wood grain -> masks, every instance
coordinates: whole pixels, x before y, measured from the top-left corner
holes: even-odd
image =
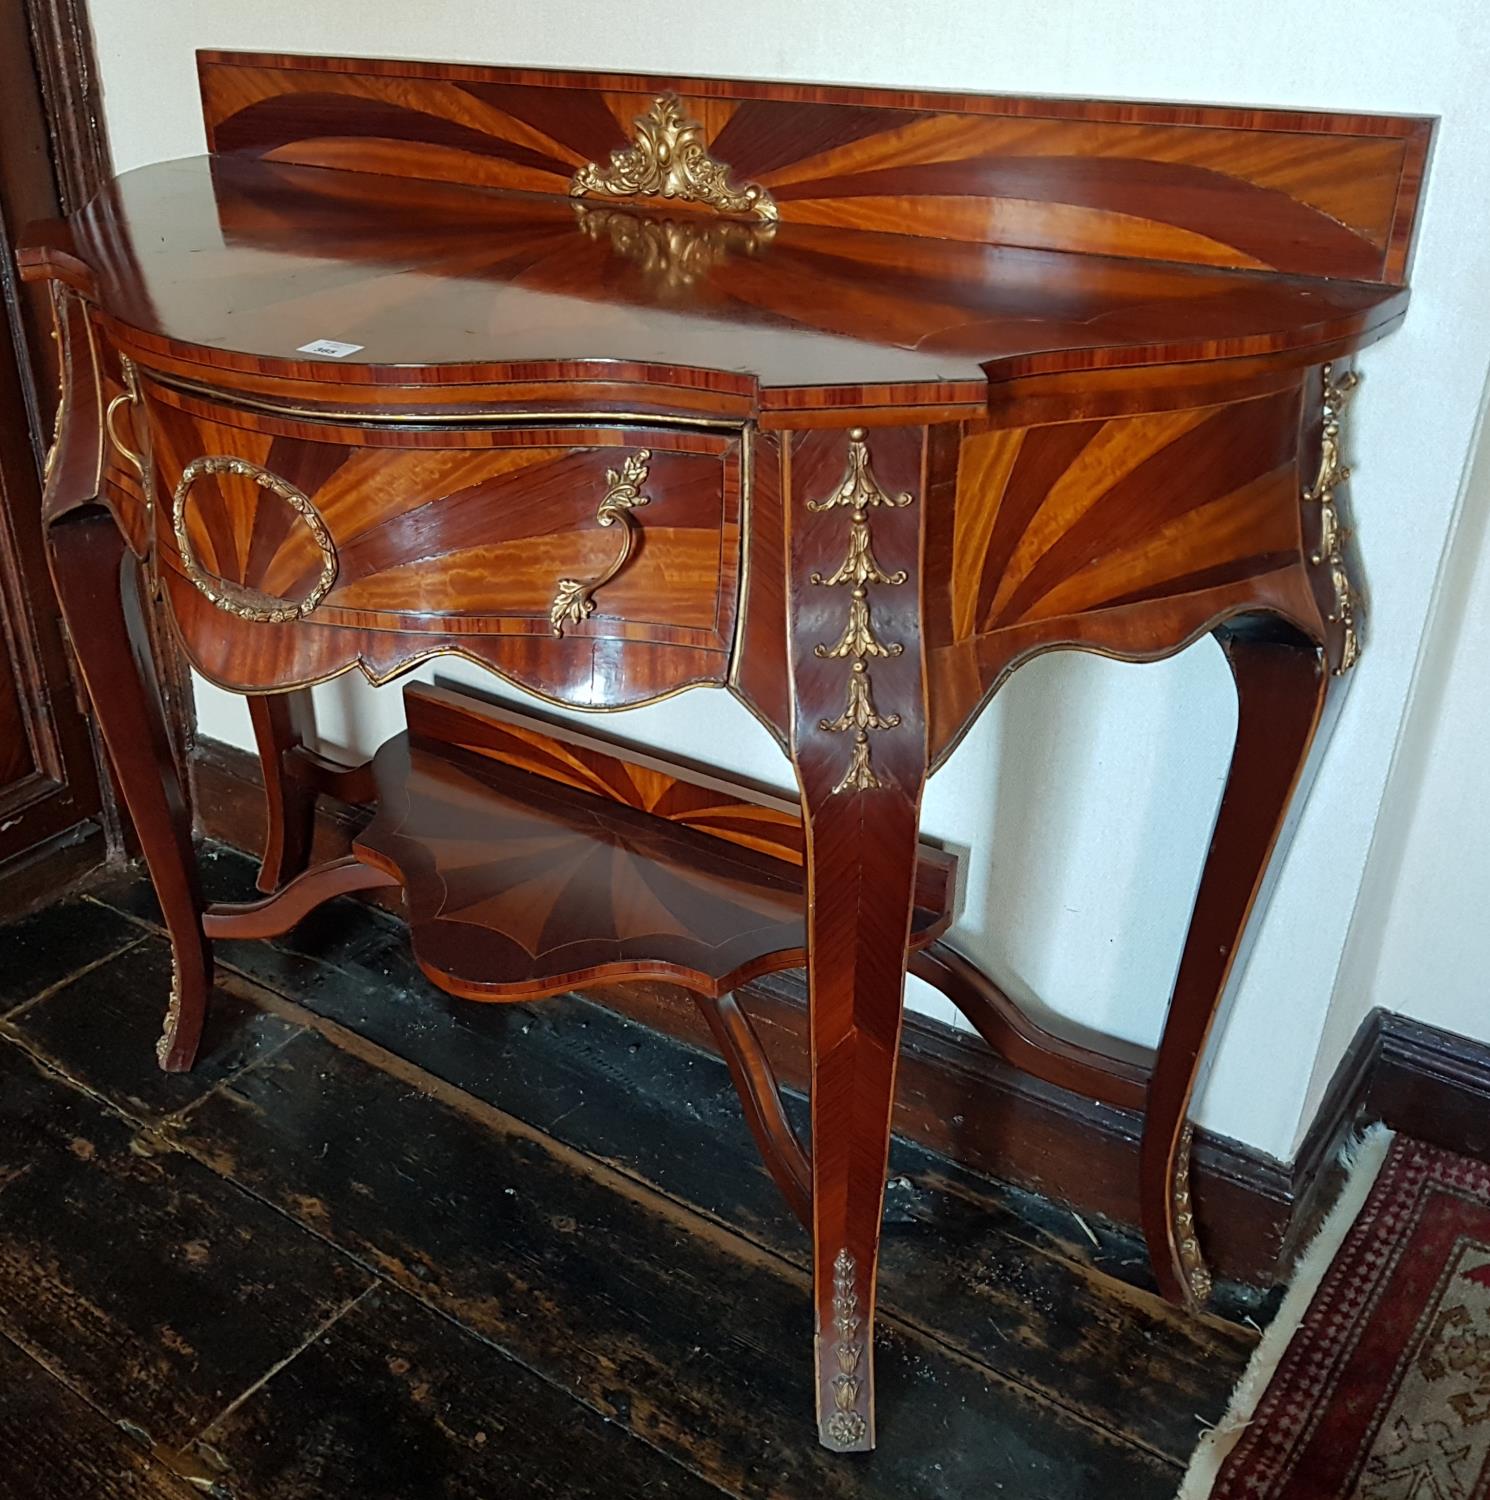
[[[411,1495],[522,1495],[537,1500],[607,1500],[618,1493],[670,1500],[718,1500],[719,1490],[576,1402],[492,1344],[396,1290],[379,1289],[357,1304],[325,1335],[202,1435],[204,1448],[217,1460],[223,1483],[258,1500],[298,1500],[323,1488],[331,1474],[335,1484],[361,1500],[407,1500]]]
[[[1234,615],[1264,606],[1321,641],[1328,630],[1305,560],[1303,533],[1302,385],[1221,405],[1180,406],[1156,413],[974,431],[945,458],[956,484],[929,513],[927,546],[935,572],[950,581],[927,608],[927,652],[932,704],[934,760],[943,761],[987,698],[1017,665],[1043,651],[1077,645],[1125,660],[1161,657]]]
[[[7,1339],[0,1336],[0,1443],[4,1444],[7,1483],[15,1487],[12,1493],[30,1500],[68,1500],[85,1493],[93,1500],[190,1500],[198,1492],[152,1460],[144,1448],[97,1412]]]
[[[145,368],[172,366],[191,380],[286,383],[314,403],[376,386],[379,405],[428,403],[436,386],[547,385],[546,402],[595,411],[590,402],[631,390],[654,404],[695,411],[788,413],[932,403],[978,412],[989,382],[1040,374],[1322,350],[1321,359],[1393,326],[1407,306],[1403,288],[1358,279],[1247,271],[786,222],[748,255],[724,249],[697,262],[715,223],[671,222],[666,256],[639,263],[628,248],[651,222],[639,209],[609,208],[637,226],[623,239],[594,233],[567,200],[231,157],[204,157],[141,168],[122,177],[70,222],[70,251],[38,243],[22,257],[27,275],[87,275],[119,346]],[[362,346],[348,362],[317,360],[298,351],[318,331]],[[268,254],[283,273],[265,286],[261,269]]]
[[[1241,621],[1220,638],[1238,693],[1236,741],[1149,1086],[1140,1168],[1143,1223],[1153,1254],[1156,1275],[1166,1295],[1200,1307],[1209,1297],[1209,1274],[1196,1272],[1200,1252],[1176,1211],[1176,1173],[1188,1170],[1188,1142],[1181,1134],[1200,1069],[1202,1053],[1227,997],[1233,975],[1241,972],[1257,929],[1249,919],[1265,905],[1278,872],[1277,849],[1287,845],[1302,807],[1294,792],[1315,771],[1344,694],[1322,648],[1275,624]]]
[[[21,1042],[27,1052],[131,1118],[155,1123],[192,1106],[221,1082],[277,1051],[298,1029],[225,988],[216,992],[195,1066],[189,1073],[169,1072],[148,1065],[158,1027],[157,996],[169,989],[171,960],[169,945],[152,936],[99,967],[87,969],[4,1023],[6,1036]],[[85,928],[94,919],[91,904],[71,908],[72,921]],[[84,950],[73,959],[82,969]]]
[[[598,705],[657,697],[692,682],[724,680],[734,628],[740,497],[739,442],[719,435],[644,428],[568,433],[526,428],[516,432],[319,432],[322,442],[274,436],[257,417],[240,426],[193,416],[167,404],[152,410],[159,492],[174,492],[187,465],[204,454],[243,459],[304,493],[324,521],[336,561],[335,583],[310,620],[224,629],[224,613],[199,596],[164,517],[157,522],[157,554],[189,657],[208,677],[234,687],[261,688],[323,679],[356,664],[376,680],[450,645],[544,695]],[[292,603],[305,598],[321,573],[322,553],[314,535],[279,496],[247,476],[206,473],[192,480],[182,514],[194,562],[209,576]],[[618,531],[596,523],[597,510],[625,458],[646,453],[645,506],[634,512],[640,540],[626,566],[594,595],[594,612],[556,634],[549,614],[561,580],[597,578],[617,555]]]
[[[70,902],[43,906],[18,920],[9,920],[4,929],[8,963],[0,971],[0,1016],[42,994],[80,969],[133,945],[142,937],[137,927],[109,909],[89,903]]]
[[[404,884],[413,945],[422,968],[444,988],[474,1000],[529,999],[608,979],[652,978],[677,981],[713,999],[760,974],[803,964],[808,940],[802,822],[784,800],[666,766],[654,757],[631,759],[589,738],[437,689],[412,687],[406,693],[410,730],[383,746],[374,761],[380,811],[353,844],[356,857]],[[947,855],[913,846],[908,880],[916,942],[928,942],[950,921],[956,864]]]
[[[758,182],[775,196],[784,223],[824,223],[948,238],[1007,242],[1179,262],[1304,271],[1365,279],[1400,279],[1431,126],[1430,120],[1213,107],[1023,99],[889,90],[209,52],[198,58],[210,147],[215,152],[563,195],[576,169],[627,145],[632,121],[665,89],[678,92],[687,115],[704,123],[712,149],[743,180]]]
[[[258,883],[260,891],[273,892],[305,870],[309,859],[315,809],[314,789],[291,774],[289,756],[313,735],[312,705],[306,692],[254,696],[247,700],[251,724],[265,780],[265,836]]]
[[[984,1485],[1032,1483],[1048,1494],[1079,1496],[1106,1481],[1138,1500],[1160,1500],[1174,1491],[1172,1463],[1117,1437],[1100,1423],[1041,1401],[993,1371],[964,1359],[896,1318],[881,1337],[881,1379],[897,1396],[888,1406],[904,1442],[886,1441],[872,1466],[845,1462],[817,1446],[799,1415],[808,1394],[800,1363],[780,1355],[800,1343],[808,1281],[803,1271],[618,1173],[419,1073],[417,1082],[384,1071],[385,1058],[362,1057],[308,1034],[193,1113],[183,1138],[188,1149],[359,1258],[376,1263],[389,1280],[503,1349],[549,1382],[733,1494],[809,1495],[827,1500],[928,1500]]]
[[[0,866],[30,859],[104,811],[86,723],[71,686],[56,600],[48,584],[41,534],[42,487],[40,467],[58,393],[58,354],[48,335],[51,321],[48,288],[21,285],[9,264],[0,268],[0,620]],[[65,60],[43,46],[33,50],[33,27],[50,7],[36,0],[6,8],[0,21],[0,256],[8,257],[26,222],[58,212],[58,177],[73,168],[72,137],[60,141],[54,133],[68,131],[51,84],[87,67],[90,44]]]
[[[870,509],[832,503],[852,471],[852,446],[864,434],[807,433],[793,443],[787,525],[792,606],[788,634],[794,713],[792,751],[802,789],[808,837],[808,952],[812,1060],[814,1260],[818,1421],[823,1443],[841,1451],[867,1451],[875,1442],[874,1353],[875,1279],[913,897],[919,805],[927,767],[924,667],[919,647],[921,546],[924,511],[924,429],[878,430],[863,451],[887,503]],[[852,526],[872,526],[873,553],[886,577],[878,584],[827,583],[849,547]],[[876,634],[880,657],[831,654],[860,606]],[[856,731],[838,720],[861,680],[884,724]],[[848,785],[861,750],[871,773]]]
[[[694,998],[730,1071],[735,1090],[744,1107],[745,1117],[767,1170],[796,1217],[811,1231],[812,1221],[812,1163],[791,1122],[777,1079],[750,1018],[732,993],[716,998],[699,995]]]
[[[725,1231],[805,1269],[811,1245],[759,1165],[724,1063],[700,1054],[697,1030],[681,1043],[593,1004],[569,997],[508,1008],[445,1003],[419,976],[396,921],[344,902],[305,930],[271,943],[236,944],[231,952],[293,1003],[300,1019],[424,1092],[449,1086],[445,1098],[470,1110],[484,1102],[620,1176],[618,1181],[690,1208]],[[1252,1338],[1235,1320],[1245,1313],[1266,1320],[1265,1302],[1229,1291],[1217,1304],[1222,1318],[1193,1319],[1155,1297],[1147,1285],[1137,1232],[1100,1222],[1085,1202],[1077,1206],[1101,1241],[1095,1245],[1063,1206],[959,1168],[901,1138],[893,1148],[882,1278],[887,1309],[1037,1397],[1021,1419],[1041,1425],[1047,1408],[1072,1413],[1181,1463],[1193,1445],[1194,1418],[1219,1412]],[[805,1025],[796,1058],[776,1045],[785,1018],[757,993],[745,999],[782,1072],[805,1088]],[[253,863],[221,852],[212,860],[216,895],[252,890]],[[1068,1100],[1066,1145],[1075,1161],[1105,1162],[1100,1140],[1075,1130],[1074,1101]],[[902,1071],[902,1103],[918,1108],[925,1054],[911,1050]],[[963,1128],[1022,1144],[1012,1121],[988,1113]],[[143,876],[110,882],[110,898],[135,906]],[[570,1212],[564,1178],[550,1183],[544,1199],[556,1216]],[[651,1325],[667,1350],[672,1335],[698,1342],[686,1325],[655,1319]],[[808,1423],[772,1436],[796,1448],[813,1441]],[[897,1424],[898,1441],[935,1448],[935,1428],[915,1434]],[[805,1128],[805,1097],[794,1092],[784,1103],[796,1128]],[[980,1440],[985,1454],[998,1451],[1002,1428],[989,1420]],[[1206,1185],[1219,1158],[1208,1142],[1203,1159]],[[906,1028],[924,1045],[923,1022],[911,1015]],[[131,1048],[136,1075],[148,1071],[146,1056]],[[935,1382],[934,1366],[915,1374],[915,1384]],[[1132,1113],[1107,1110],[1096,1117],[1110,1122]],[[294,1101],[284,1108],[288,1123],[302,1112]],[[1123,1173],[1107,1173],[1107,1184],[1122,1187]],[[1223,1222],[1235,1229],[1248,1221],[1230,1214]],[[316,1073],[298,1075],[318,1091]],[[150,999],[136,983],[134,1004]]]
[[[150,660],[141,605],[139,571],[123,533],[100,507],[70,512],[46,532],[52,574],[78,653],[78,659],[123,796],[153,875],[172,939],[173,971],[158,1054],[162,1067],[177,1072],[190,1068],[202,1033],[213,976],[213,957],[200,925],[202,902],[181,778],[169,745]]]

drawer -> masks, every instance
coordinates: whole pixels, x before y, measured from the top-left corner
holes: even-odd
[[[294,422],[181,393],[140,371],[156,490],[156,560],[193,663],[228,687],[268,686],[288,661],[293,681],[318,680],[355,663],[379,681],[421,657],[449,649],[478,658],[548,696],[583,704],[638,701],[695,681],[724,681],[732,642],[739,566],[745,437],[741,427],[657,423],[593,426],[545,415],[542,426],[508,422],[459,424]]]

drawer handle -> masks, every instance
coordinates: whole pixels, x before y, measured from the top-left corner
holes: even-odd
[[[335,546],[322,517],[304,492],[261,466],[237,457],[208,455],[196,458],[186,465],[174,492],[172,522],[177,547],[186,576],[213,605],[229,613],[248,620],[277,623],[306,617],[320,604],[335,582],[339,565]],[[299,602],[280,598],[206,572],[195,557],[186,526],[186,503],[192,485],[202,474],[230,473],[251,479],[255,484],[280,498],[300,515],[322,555],[321,573],[309,594]]]
[[[606,476],[608,487],[597,508],[596,519],[600,526],[609,527],[619,521],[622,526],[621,547],[615,559],[603,572],[589,579],[560,578],[552,601],[550,616],[554,636],[562,637],[566,623],[578,623],[594,612],[593,593],[616,577],[631,557],[639,530],[630,512],[650,502],[640,491],[647,480],[650,450],[642,449],[626,458],[620,470],[608,470]]]
[[[139,397],[135,367],[132,360],[125,357],[120,359],[125,389],[113,398],[106,408],[104,422],[106,433],[114,448],[135,468],[142,480],[145,476],[145,469],[142,457],[121,439],[115,426],[114,417],[119,408],[126,403],[133,407],[138,401]]]

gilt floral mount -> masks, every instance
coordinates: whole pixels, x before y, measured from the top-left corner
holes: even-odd
[[[830,575],[815,571],[810,578],[815,585],[850,588],[848,619],[837,642],[816,644],[814,654],[820,658],[851,660],[846,707],[836,718],[819,720],[820,730],[854,735],[850,763],[832,792],[875,790],[881,785],[872,764],[870,733],[896,729],[902,723],[899,713],[880,714],[874,705],[868,660],[901,656],[904,648],[900,642],[881,642],[874,629],[868,590],[871,584],[898,588],[908,577],[902,569],[887,573],[874,557],[870,512],[879,507],[901,508],[912,504],[911,494],[891,495],[882,488],[871,471],[864,428],[850,430],[846,471],[837,488],[826,499],[808,502],[808,509],[817,512],[850,507],[848,551],[842,563]]]
[[[779,212],[768,190],[757,184],[738,186],[731,181],[729,167],[712,156],[703,141],[703,126],[688,117],[677,94],[665,92],[656,99],[648,111],[634,120],[635,139],[632,145],[613,151],[608,167],[591,161],[574,175],[570,190],[573,197],[597,196],[617,198],[651,197],[702,204],[723,214],[775,221]]]

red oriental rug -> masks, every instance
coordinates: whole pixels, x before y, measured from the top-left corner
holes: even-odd
[[[1476,1500],[1490,1495],[1490,1166],[1398,1136],[1392,1141],[1374,1183],[1331,1260],[1249,1419],[1240,1390],[1225,1441],[1234,1442],[1208,1492],[1212,1500]],[[1207,1494],[1193,1472],[1186,1494]]]

